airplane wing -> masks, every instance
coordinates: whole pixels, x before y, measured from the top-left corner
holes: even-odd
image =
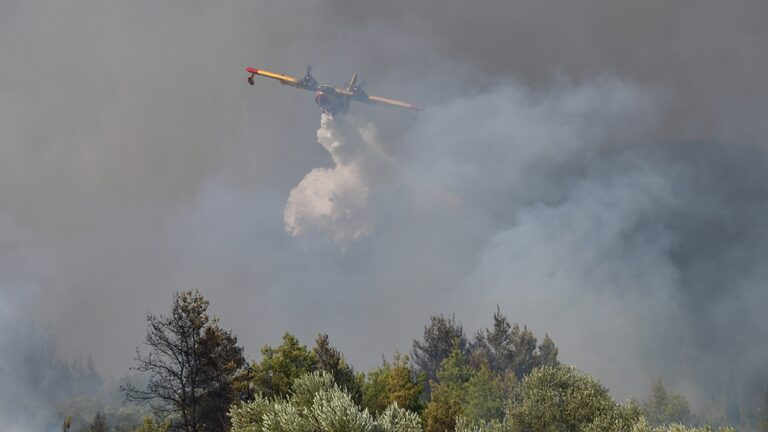
[[[364,102],[376,105],[382,104],[397,107],[410,109],[417,110],[421,110],[421,108],[413,105],[409,103],[397,100],[391,99],[375,96],[367,96],[367,100],[362,101]]]
[[[401,108],[405,108],[419,111],[421,108],[406,102],[382,97],[368,95],[364,92],[356,92],[347,88],[334,88],[337,94],[348,96],[353,100],[374,105],[387,105]],[[356,79],[355,75],[352,82]]]
[[[246,71],[252,75],[249,78],[249,83],[253,84],[253,76],[258,75],[278,80],[281,84],[304,89],[310,89],[303,82],[293,77],[260,69],[250,67],[246,67]]]

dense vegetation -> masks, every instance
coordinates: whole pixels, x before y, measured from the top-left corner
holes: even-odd
[[[217,319],[207,315],[208,302],[198,291],[187,291],[175,294],[170,315],[149,315],[145,352],[137,350],[135,371],[144,379],[124,381],[119,387],[128,402],[141,403],[116,409],[90,398],[62,405],[63,431],[208,432],[343,432],[347,431],[410,432],[561,432],[686,432],[732,430],[718,408],[710,406],[701,414],[693,414],[684,396],[668,392],[660,379],[652,383],[649,397],[641,402],[616,403],[599,380],[559,362],[556,344],[546,335],[540,343],[530,329],[513,324],[497,309],[491,326],[469,338],[454,317],[432,316],[421,338],[414,341],[410,356],[398,353],[367,373],[357,372],[331,344],[328,335],[319,334],[311,349],[287,332],[279,346],[263,346],[260,360],[247,362],[234,334],[220,327]],[[768,414],[761,410],[736,425],[745,430],[768,430]],[[92,384],[101,383],[91,364],[78,363],[76,370]]]

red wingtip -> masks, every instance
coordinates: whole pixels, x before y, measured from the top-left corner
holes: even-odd
[[[257,74],[259,71],[259,69],[251,67],[247,67],[245,70],[250,73],[255,74]]]

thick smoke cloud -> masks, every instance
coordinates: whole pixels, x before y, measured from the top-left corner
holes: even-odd
[[[355,2],[326,0],[267,3],[238,1],[219,6],[200,1],[89,2],[32,0],[0,4],[0,280],[1,364],[15,364],[7,346],[20,343],[4,324],[32,320],[49,324],[63,359],[92,354],[98,367],[109,376],[125,372],[144,333],[144,311],[166,311],[173,290],[200,288],[252,356],[288,329],[307,342],[322,330],[362,369],[379,362],[381,352],[405,351],[431,314],[455,312],[469,330],[486,325],[497,303],[508,316],[554,338],[565,359],[605,380],[617,396],[641,395],[653,375],[705,398],[731,381],[749,381],[766,361],[765,271],[760,259],[768,252],[765,122],[767,62],[760,49],[768,44],[764,2],[638,2],[490,1],[478,6],[455,2]],[[263,80],[249,88],[241,70],[248,65],[299,73],[311,62],[321,82],[340,83],[357,69],[369,83],[366,91],[429,106],[419,115],[353,105],[352,114],[377,126],[380,155],[365,153],[355,164],[371,193],[352,207],[365,213],[366,236],[341,248],[323,238],[343,227],[323,216],[321,237],[286,235],[286,202],[308,172],[337,163],[314,139],[319,112],[308,95]],[[338,140],[359,140],[353,127]],[[727,367],[733,377],[711,374]]]
[[[665,139],[708,139],[715,136],[728,141],[759,144],[768,131],[760,116],[768,107],[768,91],[760,78],[768,73],[768,58],[762,54],[768,35],[764,17],[768,14],[768,4],[760,0],[742,0],[731,2],[685,0],[681,1],[584,0],[573,2],[558,0],[486,0],[479,3],[470,3],[459,0],[414,2],[406,0],[397,0],[386,2],[335,0],[337,7],[326,9],[329,14],[341,14],[343,19],[364,26],[386,22],[428,41],[436,49],[465,64],[470,64],[495,76],[513,76],[527,85],[545,89],[553,82],[564,78],[579,83],[590,82],[595,76],[610,75],[628,81],[652,85],[664,95],[663,105],[658,106],[666,112],[659,131]]]
[[[460,260],[432,247],[436,244],[465,253],[468,260],[449,300],[431,299],[445,310],[464,310],[471,329],[485,325],[489,306],[499,302],[512,317],[549,332],[560,343],[565,359],[593,371],[622,396],[643,394],[651,377],[662,374],[667,382],[683,390],[699,404],[731,385],[735,375],[754,378],[768,354],[762,345],[753,343],[765,337],[755,305],[766,302],[759,289],[763,276],[759,259],[767,245],[762,221],[768,190],[762,169],[768,157],[760,148],[712,142],[657,142],[646,138],[658,123],[653,99],[637,86],[604,79],[585,86],[557,88],[544,96],[514,84],[500,86],[480,95],[434,106],[418,120],[403,138],[407,148],[396,176],[378,176],[377,185],[392,194],[377,205],[382,210],[395,203],[402,219],[380,216],[384,228],[415,253],[403,259],[426,264],[437,253],[439,265]],[[382,261],[407,271],[411,268],[389,254]],[[739,266],[738,277],[716,278],[715,274]],[[744,177],[722,181],[736,165]],[[441,223],[463,230],[461,234],[441,229]],[[739,328],[741,342],[735,343],[731,328]],[[374,242],[384,242],[382,233],[374,233]],[[712,376],[711,370],[728,370],[726,374]],[[738,313],[717,318],[723,310]],[[388,288],[385,295],[397,294],[397,288]],[[410,227],[421,216],[425,221]]]

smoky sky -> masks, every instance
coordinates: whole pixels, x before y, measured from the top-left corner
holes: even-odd
[[[642,394],[653,376],[662,376],[679,389],[706,395],[732,380],[751,380],[768,357],[764,258],[768,250],[768,156],[765,145],[768,60],[761,52],[768,43],[766,2],[664,1],[418,1],[362,2],[334,0],[263,2],[14,0],[0,4],[0,282],[4,333],[13,321],[33,320],[48,324],[62,358],[92,355],[102,373],[117,376],[125,372],[143,338],[146,312],[166,312],[173,291],[199,287],[226,328],[232,328],[251,357],[289,330],[308,343],[322,331],[362,370],[376,364],[383,354],[406,351],[432,313],[453,313],[471,330],[488,325],[496,304],[513,320],[530,325],[538,336],[548,332],[560,347],[562,359],[601,377],[619,398]],[[310,94],[262,80],[248,87],[242,68],[248,65],[300,76],[308,62],[321,83],[342,84],[357,70],[367,80],[367,92],[427,106],[420,114],[353,105],[350,115],[371,124],[392,166],[376,176],[369,205],[374,226],[369,235],[342,248],[324,236],[292,236],[285,232],[283,214],[290,191],[313,169],[332,166],[332,158],[315,139],[321,118]],[[712,378],[712,371],[727,368],[730,375]]]

